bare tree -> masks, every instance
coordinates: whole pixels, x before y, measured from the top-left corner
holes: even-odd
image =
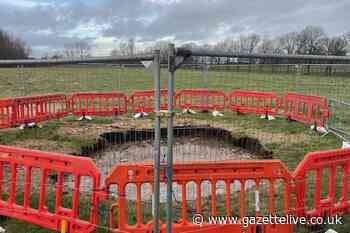
[[[68,58],[74,59],[75,58],[79,58],[83,59],[84,58],[90,57],[91,46],[85,41],[77,41],[77,42],[65,44],[64,47],[64,56]]]
[[[135,40],[132,38],[131,37],[128,41],[127,47],[128,49],[128,54],[129,56],[133,56],[135,52]]]
[[[132,38],[131,38],[127,40],[120,40],[119,43],[118,48],[113,49],[110,53],[111,56],[131,56],[135,54],[135,40]]]
[[[297,50],[298,37],[298,33],[296,32],[290,32],[283,35],[278,38],[278,49],[288,54],[295,54]]]
[[[322,41],[322,47],[325,55],[332,55],[341,56],[345,56],[347,53],[348,42],[346,36],[341,36],[337,37],[329,38],[324,38]]]
[[[275,41],[272,41],[274,40],[268,38],[264,38],[259,45],[258,44],[257,51],[258,53],[267,54],[274,54],[276,51]]]
[[[166,63],[168,58],[168,43],[169,45],[170,41],[165,41],[161,40],[163,41],[157,41],[154,46],[153,49],[153,50],[155,49],[160,50],[160,59],[162,63]]]
[[[241,35],[239,39],[240,48],[240,52],[244,53],[248,53],[250,54],[254,52],[256,48],[260,41],[260,37],[258,34],[252,33],[254,34],[245,35]]]
[[[78,52],[78,56],[81,58],[85,58],[90,57],[91,47],[87,42],[83,41],[80,41],[76,43],[76,47]]]
[[[297,53],[299,54],[303,54],[318,55],[323,53],[322,42],[323,40],[326,36],[324,31],[321,27],[315,26],[307,26],[298,34],[297,45]]]
[[[0,30],[0,59],[27,59],[31,52],[31,47],[27,46],[25,42],[20,39],[13,36],[4,31]]]

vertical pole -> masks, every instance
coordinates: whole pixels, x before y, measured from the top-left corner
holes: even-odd
[[[173,207],[172,202],[173,189],[172,191],[173,167],[173,127],[173,120],[174,116],[173,111],[173,103],[174,89],[175,67],[175,48],[174,44],[169,44],[168,56],[168,67],[169,71],[168,86],[168,110],[167,135],[167,168],[166,172],[167,176],[167,206],[166,213],[167,211],[166,226],[166,233],[172,233],[172,211]]]
[[[154,151],[154,180],[153,203],[153,216],[154,220],[153,233],[159,233],[160,208],[160,153],[161,155],[160,146],[161,135],[160,120],[160,51],[155,49],[154,54],[153,68],[154,76],[155,98],[155,128]]]

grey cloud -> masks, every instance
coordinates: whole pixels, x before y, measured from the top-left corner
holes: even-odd
[[[350,20],[350,2],[346,0],[297,0],[291,1],[269,0],[265,1],[259,0],[244,1],[240,0],[184,0],[166,4],[160,4],[156,1],[138,0],[94,0],[88,1],[76,0],[52,1],[36,1],[45,3],[32,8],[23,8],[0,3],[0,27],[19,35],[30,44],[34,46],[47,46],[53,48],[63,47],[64,42],[77,39],[68,37],[67,33],[88,22],[92,22],[97,25],[108,25],[105,29],[101,31],[101,36],[120,38],[121,37],[139,37],[146,41],[158,39],[163,37],[172,36],[181,41],[190,41],[218,38],[218,32],[221,31],[222,35],[228,37],[249,30],[260,34],[273,36],[287,32],[301,29],[306,25],[312,24],[324,27],[325,31],[331,34],[337,34],[350,31],[348,24]],[[36,33],[41,30],[50,30],[54,34],[43,36]],[[91,35],[79,35],[88,40],[92,40]]]

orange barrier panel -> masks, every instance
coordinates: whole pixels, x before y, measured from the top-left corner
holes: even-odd
[[[76,116],[111,116],[119,114],[126,113],[127,111],[127,96],[123,93],[118,92],[104,93],[87,92],[85,93],[74,93],[70,98],[70,102],[71,112]]]
[[[10,128],[15,123],[13,118],[14,116],[13,111],[14,113],[14,100],[12,99],[4,99],[0,100],[0,129],[6,128]]]
[[[331,216],[337,214],[341,214],[349,211],[350,205],[348,193],[349,189],[350,150],[350,149],[344,149],[342,150],[335,150],[309,153],[298,166],[294,172],[293,175],[296,185],[297,200],[295,213],[300,216]],[[312,200],[308,200],[308,195],[310,198],[310,194],[313,194]],[[341,178],[340,182],[336,180],[337,176]],[[335,196],[339,193],[339,197]],[[308,186],[312,188],[310,190]]]
[[[247,199],[248,193],[250,189],[254,189],[255,199],[258,199],[264,195],[262,182],[265,181],[269,183],[266,195],[268,196],[266,211],[271,214],[275,214],[278,209],[275,194],[278,181],[283,181],[283,201],[281,211],[285,214],[290,213],[289,201],[291,192],[291,176],[285,166],[278,160],[267,160],[261,161],[247,160],[243,161],[207,162],[196,162],[180,164],[175,164],[173,170],[174,174],[173,179],[174,185],[178,185],[179,189],[176,193],[181,194],[181,200],[177,199],[181,207],[179,219],[173,223],[173,232],[199,232],[204,233],[221,232],[258,232],[257,228],[260,228],[261,232],[292,232],[294,226],[290,225],[264,225],[258,226],[250,225],[249,229],[245,229],[239,224],[218,225],[205,223],[201,226],[193,224],[188,212],[191,209],[188,203],[192,201],[195,209],[195,213],[203,213],[204,209],[209,210],[211,216],[217,216],[218,212],[218,206],[224,203],[225,215],[242,217],[248,216]],[[151,190],[141,190],[146,184],[153,184],[153,166],[149,164],[126,164],[116,166],[105,180],[105,184],[108,189],[117,185],[118,199],[114,206],[118,209],[118,215],[117,219],[112,219],[110,228],[115,232],[142,233],[151,232],[152,226],[152,222],[145,222],[144,216],[146,211],[149,211],[149,207],[143,206],[145,196],[151,194]],[[259,216],[262,209],[260,201],[256,201],[255,210],[255,214]],[[135,204],[135,212],[127,212],[130,200],[134,200]],[[164,170],[161,171],[161,178],[162,186],[166,181]],[[217,186],[221,182],[224,188],[221,195]],[[205,190],[203,186],[205,182],[210,184],[210,190]],[[186,188],[191,182],[195,190],[190,191]],[[135,214],[136,223],[129,223],[127,219],[134,219],[133,213]],[[161,223],[161,232],[165,232],[165,226]],[[237,194],[239,201],[231,199]],[[134,187],[135,191],[131,193],[129,187]],[[239,184],[239,190],[234,190],[237,183]],[[114,216],[113,207],[109,216]],[[191,200],[189,197],[190,193],[195,197]],[[252,188],[250,181],[255,184],[255,188]],[[208,203],[208,198],[210,198],[210,206]],[[208,195],[206,200],[203,195]]]
[[[270,115],[274,116],[278,114],[281,104],[281,98],[274,93],[270,92],[247,91],[239,90],[235,90],[230,93],[228,97],[229,99],[229,108],[233,111],[241,113],[254,113],[259,114]]]
[[[18,97],[14,98],[14,109],[13,113],[16,115],[13,117],[13,121],[17,124],[21,124],[36,123],[44,121],[53,119],[57,119],[69,115],[69,108],[68,108],[66,96],[62,94],[51,94],[53,95],[48,95],[28,97]]]
[[[317,126],[324,126],[326,122],[330,115],[327,99],[325,97],[306,95],[295,93],[285,93],[284,98],[284,113],[285,117],[289,119],[299,121],[308,124],[317,124]]]
[[[175,96],[175,101],[176,105],[182,109],[191,109],[204,111],[213,110],[224,110],[226,106],[225,107],[226,101],[226,96],[224,92],[220,91],[211,90],[205,89],[184,89],[177,92]]]
[[[68,221],[68,228],[70,233],[86,233],[93,232],[97,223],[98,205],[100,200],[103,196],[103,192],[99,191],[100,185],[100,173],[91,159],[86,158],[46,152],[2,146],[0,146],[0,211],[0,215],[6,216],[29,222],[46,228],[58,231],[62,220]],[[82,207],[90,213],[87,220],[81,219],[79,211],[80,206],[79,198],[88,196],[87,191],[91,192],[90,209],[88,205]],[[55,196],[54,208],[50,210],[46,204],[49,196]],[[38,205],[35,208],[32,199],[35,195],[32,190],[37,188],[39,197]],[[19,194],[24,196],[22,200],[16,198]],[[90,178],[90,182],[83,182],[84,178]],[[48,186],[54,181],[52,191]],[[74,193],[66,195],[69,189]],[[67,207],[68,203],[71,203],[71,207]],[[73,180],[68,180],[70,176]],[[67,196],[71,201],[67,200]]]
[[[149,113],[154,111],[155,92],[152,90],[145,90],[143,91],[134,91],[129,98],[129,102],[133,111],[133,112],[138,113],[144,112],[145,113]],[[167,110],[168,101],[168,92],[166,89],[162,89],[161,92],[161,110]]]

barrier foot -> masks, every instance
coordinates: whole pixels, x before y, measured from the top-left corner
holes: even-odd
[[[196,114],[196,112],[194,110],[190,109],[184,109],[182,112],[182,114]]]
[[[224,116],[224,114],[218,111],[213,111],[212,114],[214,117],[220,117]]]
[[[143,118],[148,116],[148,113],[144,112],[138,112],[140,113],[136,113],[133,117],[135,119]]]
[[[33,122],[31,123],[25,124],[21,124],[19,127],[19,129],[23,130],[25,129],[38,128],[42,128],[42,125],[39,125]]]
[[[315,123],[314,125],[311,125],[310,128],[311,130],[317,133],[323,134],[322,135],[323,138],[325,136],[328,135],[329,131],[324,127],[320,126],[317,126]]]
[[[260,116],[261,119],[265,119],[271,121],[271,120],[275,120],[276,118],[274,116],[268,115],[264,115]]]
[[[350,141],[343,141],[342,145],[342,149],[350,148]]]
[[[92,119],[92,117],[84,115],[80,117],[76,120],[81,121],[91,121]]]

